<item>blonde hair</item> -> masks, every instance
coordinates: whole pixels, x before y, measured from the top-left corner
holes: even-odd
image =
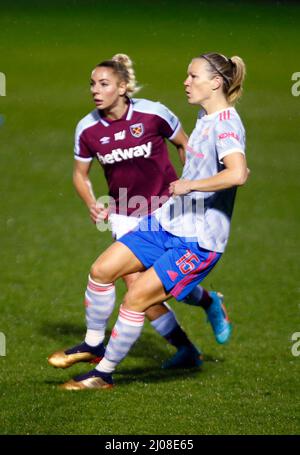
[[[142,88],[137,84],[135,73],[133,67],[133,63],[129,56],[125,54],[120,53],[116,54],[109,60],[104,61],[97,65],[99,67],[107,67],[112,69],[118,76],[121,80],[126,82],[126,95],[131,97]]]
[[[246,73],[246,67],[244,61],[239,56],[235,56],[228,58],[221,54],[215,53],[206,53],[208,54],[203,54],[198,58],[202,58],[208,62],[210,68],[210,72],[214,75],[219,74],[223,79],[223,91],[229,104],[234,105],[241,96],[243,89],[243,83]]]

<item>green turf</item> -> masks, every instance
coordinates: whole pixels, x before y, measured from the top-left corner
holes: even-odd
[[[300,9],[296,4],[284,2],[168,2],[94,2],[90,1],[46,2],[1,2],[0,29],[0,70],[7,76],[7,97],[0,97],[0,112],[6,120],[0,128],[1,196],[0,329],[7,337],[7,356],[0,358],[1,377],[0,434],[297,434],[300,428],[299,393],[300,358],[291,355],[291,335],[300,329],[299,284],[299,123],[300,98],[291,96],[291,74],[299,70],[299,31]],[[252,174],[248,185],[239,191],[228,249],[220,264],[205,282],[207,288],[223,290],[234,325],[233,341],[226,347],[217,346],[202,311],[172,302],[180,320],[192,338],[204,351],[206,360],[202,371],[161,372],[160,363],[174,351],[146,323],[144,333],[129,356],[120,366],[115,376],[117,387],[111,392],[68,393],[57,390],[57,385],[87,368],[86,364],[66,371],[56,371],[47,365],[46,356],[56,349],[77,343],[84,334],[83,295],[90,263],[111,242],[109,233],[99,234],[89,221],[88,213],[74,193],[71,182],[73,135],[76,122],[93,108],[89,98],[89,73],[95,64],[117,52],[126,52],[135,60],[138,79],[144,86],[140,96],[162,101],[179,114],[188,133],[194,126],[197,109],[187,105],[182,84],[191,57],[212,49],[228,55],[241,55],[247,63],[248,72],[244,96],[239,108],[247,130],[247,155]],[[101,172],[95,164],[92,175],[97,195],[105,194],[106,189]],[[118,283],[118,303],[122,298],[124,287]],[[179,170],[179,162],[172,148],[171,154]]]

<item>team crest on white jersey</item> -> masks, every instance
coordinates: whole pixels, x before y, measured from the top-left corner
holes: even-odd
[[[144,132],[144,128],[143,123],[138,123],[130,126],[130,131],[132,135],[133,136],[137,138],[138,138],[142,136]]]
[[[102,144],[108,144],[110,141],[110,137],[103,137],[99,140],[101,143]]]
[[[120,140],[124,140],[126,136],[126,132],[127,131],[124,130],[120,131],[114,134],[114,137],[115,141]]]
[[[210,128],[205,128],[202,133],[202,136],[201,137],[203,141],[208,140],[209,136],[209,134]]]

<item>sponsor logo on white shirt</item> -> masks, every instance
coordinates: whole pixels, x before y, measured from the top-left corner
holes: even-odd
[[[218,138],[221,139],[233,138],[238,140],[239,141],[240,139],[237,133],[233,132],[225,132],[223,133],[218,135]]]

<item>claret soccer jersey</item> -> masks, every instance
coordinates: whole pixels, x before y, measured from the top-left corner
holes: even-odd
[[[117,213],[129,215],[139,211],[139,214],[147,214],[158,207],[151,197],[156,196],[167,198],[169,183],[177,179],[176,173],[169,159],[165,138],[171,139],[175,137],[180,127],[180,123],[177,117],[161,103],[142,99],[130,99],[128,108],[122,118],[113,121],[103,117],[100,110],[96,109],[82,119],[77,126],[75,136],[75,159],[84,162],[89,162],[96,158],[102,166],[108,183],[109,194],[115,201]],[[145,201],[143,208],[139,205]]]

